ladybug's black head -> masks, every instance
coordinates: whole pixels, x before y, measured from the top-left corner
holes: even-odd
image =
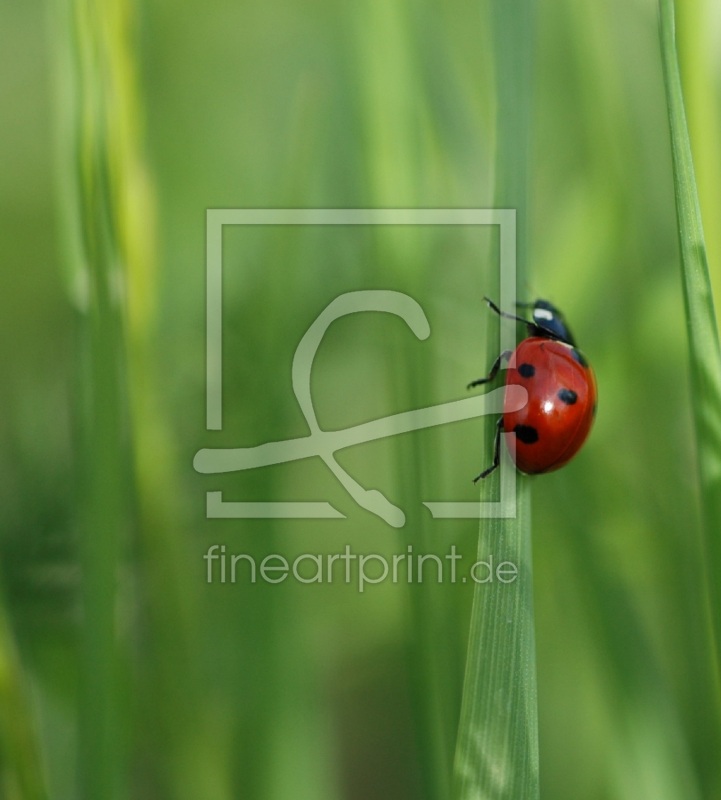
[[[533,303],[532,308],[533,323],[537,331],[537,335],[543,336],[546,335],[550,338],[564,342],[574,347],[576,346],[574,338],[561,312],[549,302],[544,300],[538,299]]]

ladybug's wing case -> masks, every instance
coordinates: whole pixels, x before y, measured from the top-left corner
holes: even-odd
[[[521,385],[528,391],[528,403],[519,411],[504,413],[504,431],[515,434],[515,463],[522,472],[533,474],[551,471],[562,466],[573,457],[585,440],[592,426],[596,404],[596,384],[593,372],[579,351],[567,344],[541,337],[531,337],[521,342],[511,357],[505,385]]]

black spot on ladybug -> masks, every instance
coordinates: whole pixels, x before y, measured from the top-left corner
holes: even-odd
[[[513,431],[521,442],[525,444],[532,444],[537,442],[539,438],[538,431],[534,427],[526,425],[517,424],[514,428]]]
[[[522,363],[518,368],[518,373],[524,378],[532,378],[535,374],[535,370],[534,366],[528,363]]]
[[[584,367],[588,367],[588,362],[581,352],[577,348],[572,348],[571,353],[573,358],[580,364]]]
[[[572,405],[576,403],[577,399],[577,395],[575,391],[567,388],[561,388],[557,393],[558,398],[564,403],[568,405]]]

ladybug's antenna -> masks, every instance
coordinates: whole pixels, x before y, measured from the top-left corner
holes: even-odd
[[[534,323],[528,320],[513,314],[502,311],[491,299],[486,296],[484,299],[492,310],[500,316],[504,318],[511,319],[535,327]]]
[[[502,311],[490,298],[484,296],[484,299],[492,310],[500,316],[504,318],[511,319],[526,325],[530,335],[537,335],[560,341],[567,341],[566,337],[560,335],[555,331],[536,321],[523,318],[519,316]],[[535,308],[536,303],[516,303],[520,307],[530,307]]]

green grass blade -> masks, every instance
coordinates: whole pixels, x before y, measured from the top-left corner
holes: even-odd
[[[7,619],[4,604],[0,603],[0,765],[0,796],[28,800],[42,800],[46,797],[44,769],[41,760],[39,745],[25,678],[10,626]]]
[[[721,150],[718,145],[721,138],[721,105],[718,100],[716,73],[715,11],[714,4],[708,0],[687,0],[677,8],[676,39],[679,62],[683,77],[685,108],[690,137],[693,143],[694,161],[697,171],[697,185],[699,200],[705,216],[708,220],[721,217],[721,182],[717,179],[721,172]],[[721,226],[711,225],[704,231],[706,250],[711,263],[718,263],[721,258]],[[710,274],[713,291],[717,297],[721,291],[721,274]]]
[[[80,445],[80,508],[81,532],[79,546],[82,575],[82,600],[83,612],[79,747],[80,782],[84,796],[113,799],[122,796],[126,771],[126,752],[121,734],[123,715],[121,653],[118,640],[118,577],[121,549],[129,519],[129,455],[127,447],[127,399],[122,316],[117,289],[119,263],[114,209],[108,101],[107,45],[102,8],[82,0],[71,0],[67,7],[71,47],[76,55],[77,108],[73,109],[78,204],[74,211],[81,236],[83,261],[78,269],[85,271],[87,292],[80,327],[84,352],[81,386],[84,402],[79,411]]]
[[[691,370],[692,394],[701,501],[705,532],[704,543],[717,661],[721,663],[721,524],[721,355],[699,203],[689,136],[685,114],[681,80],[675,45],[674,0],[660,0],[660,37],[670,131],[683,286]]]
[[[492,552],[496,563],[507,560],[518,566],[518,579],[509,585],[497,582],[476,586],[459,735],[455,761],[456,798],[521,799],[538,797],[538,761],[535,652],[533,625],[530,537],[530,505],[527,490],[520,485],[516,520],[489,520],[480,537],[479,558],[487,558]]]
[[[81,478],[80,494],[83,621],[82,642],[83,673],[79,720],[79,780],[84,797],[113,798],[125,796],[134,755],[127,743],[137,737],[152,755],[144,766],[158,790],[181,800],[192,797],[225,798],[230,795],[224,751],[211,745],[227,733],[224,721],[217,721],[203,681],[203,650],[199,642],[198,595],[177,498],[177,455],[165,412],[153,340],[155,317],[155,222],[153,185],[142,147],[142,98],[136,63],[134,6],[126,0],[57,0],[57,24],[64,27],[59,56],[63,100],[60,129],[61,210],[70,294],[81,310],[80,323],[84,359],[81,390],[85,403],[79,411]],[[131,585],[120,566],[135,566],[139,583],[131,598],[138,603],[133,632],[151,642],[132,677],[125,668],[131,654],[131,642],[123,637],[118,621],[128,612]],[[142,700],[135,708],[127,702],[128,684]],[[132,527],[135,561],[126,557]]]
[[[496,564],[506,560],[518,566],[518,580],[507,585],[496,580],[475,587],[460,723],[455,758],[455,796],[460,800],[483,798],[490,800],[525,800],[539,797],[536,672],[533,618],[530,488],[526,479],[514,473],[512,464],[506,462],[490,481],[489,497],[498,497],[499,481],[517,481],[516,518],[483,520],[480,527],[478,559],[493,555]],[[496,207],[517,209],[517,285],[526,286],[529,151],[531,106],[532,51],[534,0],[494,0],[492,5],[497,97]],[[498,339],[490,335],[486,363],[491,364]],[[498,282],[493,289],[498,297]]]

